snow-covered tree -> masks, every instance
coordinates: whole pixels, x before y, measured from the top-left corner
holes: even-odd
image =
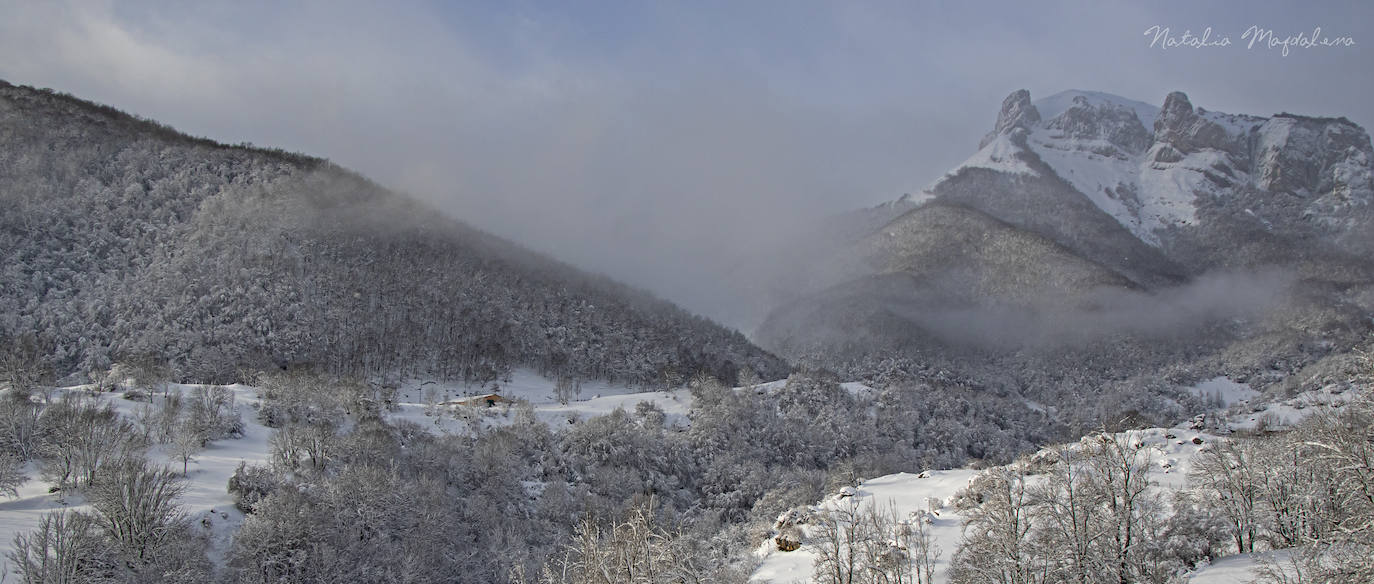
[[[1263,460],[1259,449],[1252,441],[1240,439],[1216,441],[1195,456],[1189,480],[1210,510],[1228,521],[1237,554],[1255,551],[1256,540],[1262,536],[1261,470],[1258,466],[1269,463]]]
[[[1031,503],[1032,495],[1023,466],[1016,464],[1006,467],[996,467],[980,475],[960,497],[959,507],[966,515],[963,538],[952,560],[951,581],[956,583],[1029,584],[1043,582],[1046,575],[1046,558],[1038,558],[1031,551],[1033,523]]]
[[[94,518],[86,513],[63,510],[49,513],[41,517],[37,528],[30,532],[17,535],[7,556],[21,584],[73,584],[97,581],[111,565],[103,549],[103,542]]]
[[[41,421],[47,432],[42,451],[44,478],[59,487],[78,487],[92,485],[109,469],[118,467],[131,460],[142,457],[143,445],[140,434],[132,423],[124,419],[108,404],[75,392],[44,409]]]
[[[28,480],[23,470],[23,462],[19,457],[6,453],[0,453],[0,496],[18,497],[17,488]]]

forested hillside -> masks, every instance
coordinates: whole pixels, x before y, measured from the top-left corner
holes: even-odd
[[[771,378],[786,374],[786,365],[735,333],[641,292],[557,262],[447,218],[435,210],[318,158],[190,138],[166,127],[66,95],[0,82],[0,329],[8,347],[20,347],[40,358],[42,374],[79,381],[120,361],[170,366],[173,375],[187,381],[231,381],[243,370],[303,366],[368,377],[430,376],[475,381],[498,379],[517,366],[529,366],[551,376],[645,383],[703,372],[730,381],[745,367]]]

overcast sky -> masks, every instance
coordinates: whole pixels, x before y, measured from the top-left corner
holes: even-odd
[[[857,3],[853,2],[264,2],[85,2],[0,0],[0,79],[72,93],[224,142],[251,142],[330,158],[392,187],[425,198],[469,223],[580,265],[611,274],[734,325],[745,321],[713,278],[716,262],[778,227],[814,215],[868,206],[918,190],[973,153],[1007,93],[1025,87],[1037,98],[1070,88],[1100,90],[1158,104],[1170,90],[1186,91],[1196,106],[1236,113],[1343,115],[1367,127],[1374,123],[1374,3],[1152,2]],[[1354,47],[1273,50],[1249,47],[1242,35],[1253,25],[1285,37],[1320,27],[1324,36],[1354,38]],[[1229,38],[1232,46],[1161,49],[1144,31],[1153,26]]]

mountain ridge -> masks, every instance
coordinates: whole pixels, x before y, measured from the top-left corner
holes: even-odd
[[[470,227],[322,159],[272,150],[230,146],[183,135],[165,126],[66,95],[3,83],[0,87],[0,192],[9,209],[0,219],[0,332],[11,339],[29,336],[44,348],[52,374],[79,380],[124,359],[167,362],[181,379],[214,381],[238,380],[241,369],[312,366],[335,372],[386,377],[417,374],[478,382],[506,375],[514,366],[528,366],[550,375],[647,384],[702,372],[731,380],[744,367],[769,376],[786,375],[787,364],[732,332],[636,289],[576,269]]]

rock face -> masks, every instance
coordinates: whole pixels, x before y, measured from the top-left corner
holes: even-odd
[[[983,139],[980,143],[979,148],[984,148],[998,136],[1012,133],[1015,128],[1029,128],[1041,121],[1041,117],[1038,111],[1031,101],[1029,90],[1021,89],[1014,92],[1004,99],[994,131]]]
[[[1210,149],[1227,153],[1234,169],[1250,174],[1250,186],[1275,194],[1285,194],[1323,203],[1307,211],[1324,219],[1335,219],[1332,214],[1371,203],[1371,163],[1374,159],[1368,134],[1363,128],[1344,118],[1315,118],[1282,113],[1266,119],[1249,116],[1231,116],[1214,112],[1198,115],[1184,93],[1174,92],[1167,97],[1155,127],[1155,143],[1171,147],[1158,150],[1157,155],[1165,159]]]
[[[1167,97],[1154,126],[1154,142],[1170,147],[1158,149],[1161,161],[1168,162],[1173,158],[1207,149],[1220,151],[1238,159],[1246,157],[1248,150],[1247,136],[1242,133],[1231,133],[1220,124],[1196,113],[1186,94],[1172,91]]]
[[[1154,133],[1162,141],[1172,143],[1179,142],[1178,138],[1189,135],[1189,129],[1194,126],[1198,119],[1190,100],[1183,92],[1172,92],[1166,98],[1159,115],[1154,125]]]
[[[1314,201],[1307,211],[1325,220],[1336,220],[1342,211],[1355,207],[1368,206],[1371,201],[1371,163],[1374,159],[1368,135],[1364,129],[1343,118],[1333,119],[1313,118],[1281,114],[1268,120],[1259,130],[1253,149],[1255,186],[1266,191],[1289,194]]]
[[[1068,214],[1073,225],[1088,225],[1097,221],[1075,210],[1069,199],[1086,199],[1142,242],[1201,270],[1229,260],[1197,248],[1243,238],[1234,231],[1265,231],[1274,237],[1335,246],[1337,252],[1366,253],[1374,250],[1374,152],[1366,130],[1344,118],[1314,118],[1283,113],[1266,118],[1197,109],[1183,92],[1168,93],[1161,108],[1097,92],[1069,91],[1035,102],[1024,88],[1005,97],[991,133],[982,140],[979,153],[927,189],[927,197],[957,200],[1007,222],[1036,231],[1093,257],[1071,241],[1074,229],[1040,213]],[[980,179],[978,194],[960,185],[985,171],[1019,175],[990,188],[989,179]],[[1069,186],[1068,196],[1044,185],[1031,186],[1034,177],[1056,177]],[[1131,264],[1151,255],[1132,252]],[[1093,237],[1099,246],[1105,233],[1098,228]],[[1229,244],[1219,246],[1227,254],[1237,246]],[[1127,272],[1113,261],[1094,258]]]
[[[1374,179],[1374,154],[1366,130],[1344,118],[1314,118],[1283,113],[1267,118],[1195,110],[1185,94],[1176,92],[1169,94],[1155,124],[1154,140],[1141,175],[1149,170],[1166,171],[1179,165],[1192,167],[1206,182],[1182,195],[1196,194],[1198,209],[1226,209],[1246,214],[1266,232],[1283,237],[1320,241],[1352,254],[1374,252]],[[1222,224],[1235,222],[1223,216],[1216,224],[1191,226],[1192,233],[1179,233],[1179,239],[1216,239]]]
[[[1149,147],[1153,140],[1151,132],[1147,131],[1133,109],[1123,105],[1111,103],[1092,104],[1085,96],[1074,96],[1071,108],[1047,122],[1046,128],[1063,138],[1084,141],[1100,140],[1113,148],[1098,145],[1091,151],[1105,155],[1139,154]]]

